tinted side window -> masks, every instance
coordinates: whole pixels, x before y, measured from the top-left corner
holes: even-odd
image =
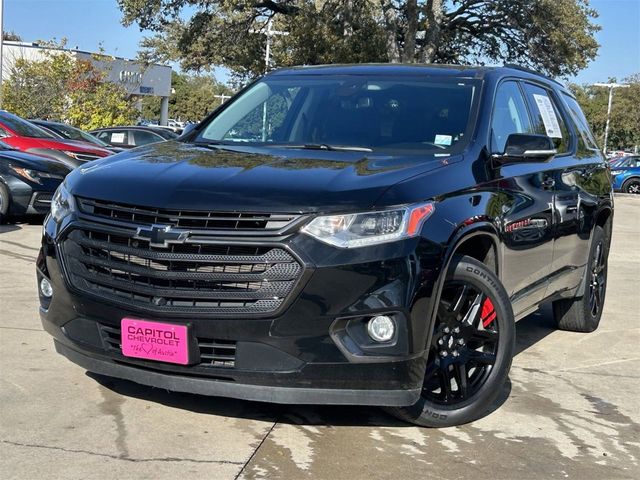
[[[136,146],[146,145],[152,143],[162,141],[164,139],[153,133],[145,131],[139,131],[137,130],[133,132]]]
[[[497,153],[503,153],[508,136],[513,133],[531,133],[532,130],[525,102],[520,89],[517,83],[512,81],[508,81],[499,85],[496,96],[492,118],[492,152]]]
[[[529,83],[523,84],[532,115],[534,131],[539,134],[545,134],[551,137],[559,154],[566,153],[569,149],[570,137],[564,120],[552,97],[546,89]]]
[[[564,93],[562,97],[579,132],[586,146],[591,149],[598,149],[597,143],[586,118],[579,105],[575,99]]]

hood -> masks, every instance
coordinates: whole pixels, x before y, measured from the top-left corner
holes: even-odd
[[[244,211],[270,211],[293,212],[334,211],[370,208],[392,184],[438,168],[455,160],[449,156],[439,157],[432,155],[391,156],[357,152],[344,152],[237,146],[207,147],[172,141],[153,144],[84,165],[73,172],[68,179],[69,188],[74,195],[135,205],[173,209]]]
[[[56,160],[12,150],[0,150],[0,161],[12,164],[12,165],[21,167],[55,174],[65,176],[72,170],[64,164]]]

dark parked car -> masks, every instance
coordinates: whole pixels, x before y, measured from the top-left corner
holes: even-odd
[[[129,126],[127,127],[113,127],[94,130],[90,132],[101,140],[114,147],[119,147],[124,149],[128,149],[159,142],[176,139],[178,135],[171,131],[157,127],[135,126]]]
[[[446,66],[361,65],[295,68],[273,72],[249,86],[178,140],[146,146],[71,174],[57,192],[44,235],[38,269],[42,321],[60,353],[90,371],[171,390],[278,403],[381,405],[400,418],[427,427],[465,423],[485,414],[506,381],[514,352],[515,322],[550,301],[560,329],[588,332],[598,328],[605,296],[613,204],[609,169],[572,94],[555,81],[520,69]]]
[[[0,141],[0,224],[4,223],[13,216],[46,214],[50,209],[51,200],[54,193],[65,177],[71,170],[65,165],[58,161],[20,152],[5,144]]]
[[[52,133],[60,138],[88,143],[111,151],[115,153],[125,150],[117,147],[113,147],[95,136],[80,129],[64,123],[45,120],[37,120],[31,119],[30,122]]]
[[[5,111],[0,111],[0,137],[3,142],[19,150],[58,160],[73,168],[90,161],[105,157],[114,153],[109,150],[88,144],[84,142],[62,139],[22,118]]]
[[[640,194],[640,156],[634,156],[636,155],[623,157],[612,164],[611,165],[613,180],[613,189],[616,191],[620,191],[625,193]]]

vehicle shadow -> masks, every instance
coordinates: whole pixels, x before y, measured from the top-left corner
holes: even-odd
[[[87,372],[87,376],[93,379],[103,387],[121,395],[161,404],[170,407],[198,413],[252,420],[268,421],[296,425],[318,426],[322,425],[338,427],[349,426],[410,427],[410,424],[397,420],[380,408],[374,407],[347,406],[299,405],[283,405],[248,401],[175,392],[140,385],[130,381],[117,379]],[[555,324],[550,306],[546,306],[516,323],[516,356],[540,341],[555,330]],[[498,397],[491,406],[487,414],[499,409],[510,396],[512,385],[508,378]]]

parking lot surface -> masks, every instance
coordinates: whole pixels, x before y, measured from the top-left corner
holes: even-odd
[[[353,478],[510,479],[519,478],[640,479],[640,310],[638,306],[640,260],[640,197],[617,196],[606,308],[598,331],[589,334],[555,331],[549,308],[517,322],[517,352],[508,382],[492,414],[470,425],[439,430],[428,430],[400,423],[377,408],[282,406],[174,393],[89,374],[54,352],[51,338],[42,330],[38,316],[34,266],[42,227],[24,223],[0,227],[0,477],[4,479],[61,478],[209,479],[302,478],[325,479]]]

